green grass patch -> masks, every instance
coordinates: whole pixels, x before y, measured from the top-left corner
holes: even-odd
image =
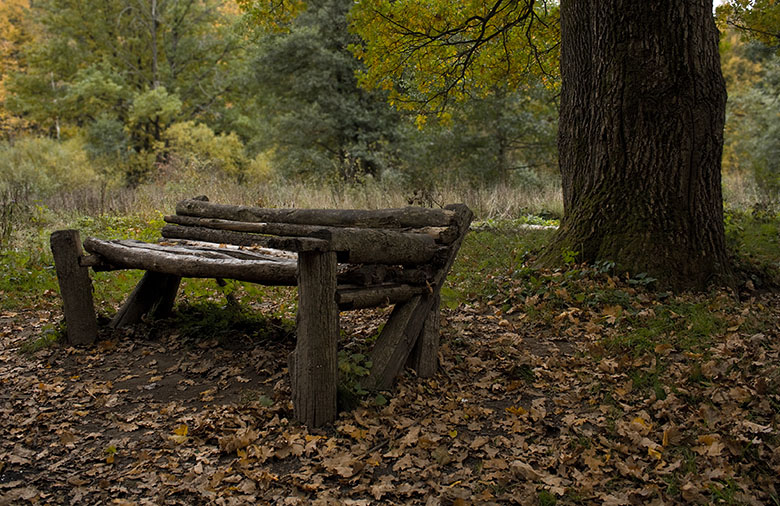
[[[532,253],[538,251],[549,242],[555,230],[545,229],[521,229],[511,226],[511,222],[494,222],[492,227],[480,230],[473,230],[467,234],[448,279],[448,284],[442,292],[443,303],[456,305],[460,302],[478,299],[493,299],[501,289],[500,285],[514,275]]]
[[[4,272],[4,276],[0,276],[0,309],[6,310],[32,307],[40,303],[45,295],[51,291],[58,291],[58,286],[54,269],[50,258],[30,251],[2,251],[0,255],[0,271]]]

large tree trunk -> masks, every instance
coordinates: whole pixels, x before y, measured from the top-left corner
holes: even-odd
[[[726,90],[719,63],[718,34],[713,20],[711,0],[676,1],[604,0],[561,0],[562,53],[561,68],[563,83],[560,112],[559,145],[565,215],[556,240],[546,254],[549,260],[565,251],[574,251],[582,261],[612,260],[619,269],[634,273],[646,272],[671,288],[702,288],[712,281],[721,282],[731,280],[725,247],[720,174]]]

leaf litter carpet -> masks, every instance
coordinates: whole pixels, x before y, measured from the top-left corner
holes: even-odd
[[[696,503],[777,504],[780,463],[778,416],[780,405],[780,302],[777,295],[764,294],[729,302],[723,312],[727,327],[713,337],[707,353],[693,353],[665,343],[640,354],[604,346],[609,338],[628,332],[614,306],[576,304],[547,317],[530,318],[522,308],[476,303],[443,310],[441,368],[434,379],[419,379],[407,371],[392,390],[376,398],[371,394],[329,426],[312,431],[293,421],[285,358],[295,345],[290,335],[271,335],[259,341],[238,333],[229,340],[185,337],[164,322],[120,331],[105,331],[99,344],[88,349],[56,344],[29,354],[19,349],[60,315],[54,300],[49,308],[0,313],[0,504],[321,504],[415,504],[428,505],[509,504],[659,504]],[[344,316],[343,327],[354,341],[375,334],[380,319],[373,312]],[[634,315],[655,308],[652,296],[640,296],[634,303]],[[767,324],[758,330],[745,325],[753,315]],[[533,308],[537,300],[525,298],[523,308]]]

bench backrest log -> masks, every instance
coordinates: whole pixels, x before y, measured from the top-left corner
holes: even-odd
[[[422,376],[431,376],[437,369],[439,292],[471,222],[472,212],[462,203],[440,209],[408,208],[368,210],[300,209],[271,209],[210,203],[203,197],[178,202],[175,215],[166,216],[161,242],[151,244],[133,240],[107,241],[88,237],[83,244],[90,256],[80,256],[76,264],[96,270],[141,269],[148,271],[111,323],[115,326],[136,322],[146,313],[163,313],[172,306],[181,277],[229,278],[271,285],[298,285],[299,299],[296,349],[289,359],[296,418],[314,427],[334,419],[337,376],[338,311],[394,304],[394,308],[370,355],[373,365],[364,387],[386,390],[407,362]],[[67,318],[69,304],[65,292],[84,292],[83,282],[76,288],[65,286],[60,278]],[[69,253],[55,254],[56,263],[65,267]]]

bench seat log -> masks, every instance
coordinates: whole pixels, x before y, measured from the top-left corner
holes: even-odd
[[[331,241],[334,245],[334,249],[349,248],[349,234],[358,236],[377,230],[367,228],[293,224],[289,223],[279,223],[247,222],[190,216],[167,215],[163,218],[166,223],[187,226],[198,226],[221,230],[295,237],[318,237]],[[420,240],[425,241],[425,237],[429,237],[439,244],[450,244],[457,236],[457,230],[455,226],[447,227],[424,227],[415,229],[411,228],[394,230],[381,229],[382,232],[391,238],[398,238],[402,240]]]
[[[167,225],[162,228],[161,234],[163,238],[182,239],[192,239],[219,244],[223,243],[244,246],[261,246],[274,249],[299,252],[306,251],[318,251],[323,252],[331,249],[327,240],[305,237],[288,237],[268,236],[223,230],[216,230],[203,227],[188,227],[176,225]]]
[[[285,259],[277,261],[273,260],[244,260],[233,258],[216,258],[178,252],[155,251],[146,248],[136,247],[117,241],[105,241],[89,238],[83,243],[88,252],[99,254],[110,264],[124,268],[139,269],[175,275],[180,277],[211,278],[220,277],[271,285],[292,286],[296,285],[296,262]]]

